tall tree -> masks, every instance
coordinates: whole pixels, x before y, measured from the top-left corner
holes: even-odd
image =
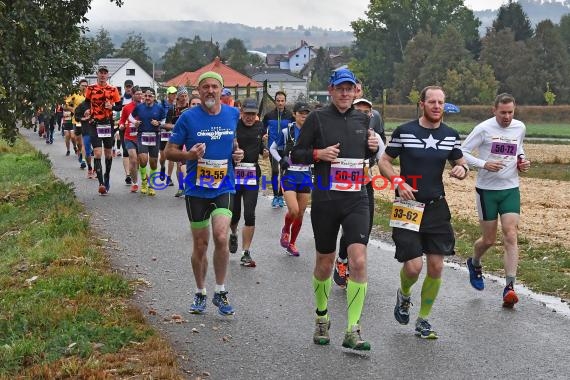
[[[2,137],[13,143],[17,134],[16,121],[30,116],[32,110],[45,105],[49,105],[61,100],[62,96],[72,90],[72,80],[86,73],[92,72],[94,63],[88,51],[88,41],[84,36],[86,19],[85,15],[91,7],[92,0],[68,0],[64,1],[36,0],[34,1],[0,1],[0,128]],[[109,0],[119,6],[123,4],[123,0]]]
[[[462,0],[408,0],[404,1],[386,0],[371,0],[366,13],[366,18],[356,20],[351,23],[356,39],[355,46],[355,58],[351,64],[357,72],[372,90],[373,95],[380,95],[382,89],[393,86],[394,72],[394,64],[401,62],[407,43],[422,30],[429,30],[435,35],[439,35],[446,29],[447,25],[453,25],[457,27],[465,43],[470,42],[475,48],[478,37],[477,29],[480,24],[479,20],[475,18],[472,11],[465,7]]]
[[[327,48],[319,47],[316,52],[316,56],[314,60],[314,65],[312,73],[311,80],[309,87],[311,91],[325,90],[329,82],[329,79],[333,69],[334,68]]]
[[[96,61],[101,58],[112,57],[115,52],[115,48],[113,43],[109,32],[105,29],[101,27],[94,38],[90,38],[91,46],[90,50],[93,54],[93,59]]]
[[[165,71],[165,77],[169,79],[186,71],[194,71],[199,68],[212,61],[216,56],[220,56],[220,52],[219,45],[210,41],[202,41],[199,36],[195,36],[194,39],[184,38],[179,38],[174,46],[169,48],[162,57],[163,61],[163,67]]]
[[[509,27],[514,33],[515,37],[515,41],[526,40],[533,36],[533,29],[529,18],[519,3],[509,0],[509,2],[501,6],[498,11],[497,17],[493,22],[493,29],[497,32]]]
[[[493,69],[496,78],[499,82],[498,92],[512,92],[512,88],[507,85],[507,81],[512,75],[523,74],[517,72],[517,66],[516,62],[522,60],[522,56],[527,56],[528,50],[527,45],[522,41],[515,41],[515,33],[508,28],[497,31],[492,29],[488,31],[482,41],[482,49],[480,58],[481,62],[490,65]]]
[[[462,60],[455,66],[447,70],[443,84],[446,94],[446,99],[453,103],[460,104],[490,104],[496,95],[498,86],[498,83],[495,78],[492,68],[488,65],[479,63],[472,60]]]
[[[120,48],[115,52],[115,57],[120,58],[129,58],[135,61],[139,65],[148,73],[152,73],[153,68],[153,64],[151,59],[148,53],[148,49],[146,42],[143,38],[141,34],[136,34],[130,33],[127,38],[122,44]]]
[[[226,43],[223,48],[221,53],[223,61],[234,69],[242,73],[246,73],[246,68],[250,62],[249,55],[245,46],[242,40],[237,38],[230,38]]]
[[[559,32],[563,41],[567,51],[570,53],[570,13],[562,16],[561,18],[558,26]]]

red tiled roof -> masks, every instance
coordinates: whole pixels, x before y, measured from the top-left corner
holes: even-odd
[[[167,86],[181,86],[194,87],[198,85],[197,81],[200,75],[205,72],[210,71],[216,72],[222,76],[224,80],[224,87],[230,88],[238,86],[241,87],[245,87],[249,86],[254,88],[263,86],[260,83],[242,74],[221,62],[218,56],[213,61],[197,70],[193,72],[185,72],[169,80],[164,84]]]

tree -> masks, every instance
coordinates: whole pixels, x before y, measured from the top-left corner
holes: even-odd
[[[497,92],[498,84],[494,76],[492,68],[488,65],[479,63],[472,60],[463,60],[453,67],[448,69],[443,84],[446,94],[446,99],[458,104],[488,104],[492,102]]]
[[[115,52],[115,48],[109,33],[105,28],[100,28],[98,32],[94,38],[89,39],[91,43],[90,51],[93,52],[93,57],[94,61],[98,61],[101,58],[112,57]]]
[[[221,53],[223,61],[234,69],[242,73],[246,73],[246,68],[250,61],[249,54],[242,40],[237,38],[230,38],[226,43],[223,48]]]
[[[49,105],[61,100],[63,96],[72,90],[72,80],[84,74],[93,72],[94,63],[88,51],[89,42],[84,36],[86,19],[85,15],[90,8],[92,0],[70,0],[64,1],[37,0],[33,1],[0,1],[0,88],[0,122],[1,136],[13,144],[17,135],[16,121],[30,117],[33,111],[39,107]],[[123,0],[109,0],[121,7]]]
[[[151,59],[148,54],[148,49],[146,42],[143,38],[141,34],[136,34],[130,33],[127,38],[122,44],[120,48],[115,52],[115,57],[120,58],[129,58],[135,61],[139,65],[148,73],[152,73],[153,68],[153,64]]]
[[[564,43],[567,51],[570,53],[570,13],[562,16],[561,18],[558,26],[559,32]]]
[[[454,25],[459,30],[462,41],[470,43],[473,47],[477,46],[479,20],[475,18],[472,11],[465,7],[462,0],[409,0],[405,1],[383,0],[371,0],[366,15],[366,19],[359,19],[351,23],[356,39],[354,47],[355,57],[351,65],[364,82],[370,86],[375,96],[381,94],[383,88],[392,87],[394,80],[394,64],[401,62],[406,46],[411,39],[421,31],[430,31],[434,35],[439,35],[444,32],[448,25]]]
[[[532,26],[530,20],[520,4],[517,2],[513,3],[513,1],[509,0],[508,4],[502,5],[498,11],[497,17],[493,22],[493,29],[497,32],[509,27],[514,33],[515,37],[515,41],[527,40],[533,36]]]
[[[334,67],[333,66],[329,53],[327,49],[322,47],[319,47],[316,52],[316,56],[314,60],[314,67],[312,72],[311,81],[308,88],[312,91],[317,91],[326,89],[328,85],[330,76]]]
[[[194,71],[212,61],[216,56],[220,56],[220,52],[219,45],[212,42],[214,41],[202,41],[199,36],[195,36],[194,39],[184,38],[179,38],[174,46],[168,49],[162,57],[166,78],[172,78],[175,76],[187,71]]]
[[[499,83],[498,93],[507,92],[512,93],[512,89],[507,84],[507,80],[513,75],[518,75],[516,61],[521,61],[523,56],[527,56],[528,50],[527,45],[522,41],[515,41],[515,34],[508,28],[498,31],[490,29],[482,41],[482,49],[480,59],[481,62],[487,64],[492,67],[496,78]]]

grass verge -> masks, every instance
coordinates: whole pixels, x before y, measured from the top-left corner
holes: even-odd
[[[175,355],[168,344],[147,324],[141,312],[132,305],[129,299],[135,286],[111,270],[103,248],[95,243],[87,215],[75,197],[71,186],[54,178],[49,159],[20,139],[13,148],[0,141],[0,287],[0,379],[29,378],[123,378],[127,377],[173,379],[183,378],[178,368]]]
[[[570,259],[565,248],[556,244],[535,244],[519,234],[519,241],[520,259],[517,277],[520,281],[535,291],[560,297],[570,302]],[[472,255],[473,244],[480,236],[479,225],[462,218],[452,217],[452,224],[456,234],[456,253],[455,260],[462,263]],[[493,273],[499,276],[504,276],[502,238],[499,232],[496,246],[492,248],[486,253],[482,262],[484,271]],[[376,198],[375,224],[381,231],[390,232],[389,220],[392,204],[385,200]]]

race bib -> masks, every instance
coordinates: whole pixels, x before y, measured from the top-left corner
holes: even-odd
[[[108,138],[112,136],[112,127],[109,125],[97,125],[96,130],[97,132],[97,136],[100,138]]]
[[[396,198],[393,204],[391,212],[389,226],[393,227],[406,229],[418,232],[420,228],[421,222],[423,215],[425,204],[414,200],[404,200],[400,198]]]
[[[142,132],[141,137],[141,141],[142,145],[149,146],[156,146],[156,144],[157,136],[155,132]]]
[[[221,183],[223,179],[227,174],[228,166],[228,159],[219,160],[215,160],[201,159],[198,161],[196,182],[196,186],[210,188],[219,188]]]
[[[257,185],[256,168],[254,163],[238,163],[235,167],[235,185],[248,185],[253,186]]]
[[[288,171],[303,172],[310,172],[311,168],[311,166],[309,165],[291,164],[287,169]]]
[[[137,136],[137,127],[133,125],[130,125],[128,129],[129,136],[133,137]]]
[[[517,153],[518,143],[517,139],[513,139],[505,137],[499,136],[492,137],[491,153],[487,160],[500,161],[505,163],[512,162],[516,161],[516,157]]]
[[[364,159],[339,158],[332,162],[331,165],[332,185],[331,190],[338,191],[360,191],[363,182],[364,174]]]
[[[160,133],[160,137],[161,141],[163,141],[168,142],[170,137],[172,134],[172,132],[170,131],[161,131]]]

